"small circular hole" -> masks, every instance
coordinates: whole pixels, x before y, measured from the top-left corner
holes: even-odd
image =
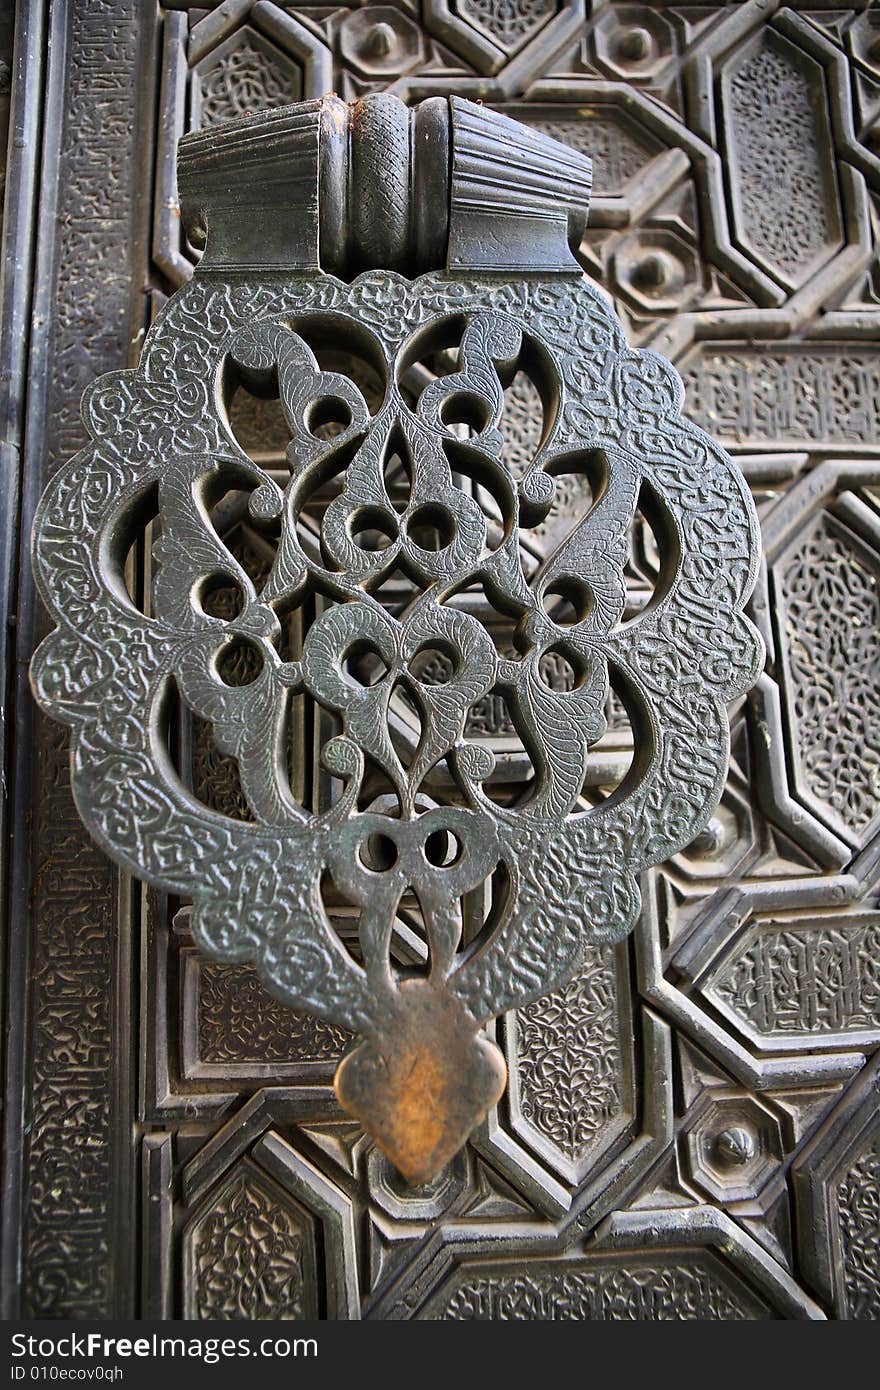
[[[374,872],[384,872],[394,867],[398,859],[398,853],[396,844],[389,836],[377,833],[370,836],[361,843],[358,851],[360,860],[364,866]]]
[[[437,552],[444,550],[451,544],[454,534],[454,524],[451,516],[446,510],[436,506],[421,506],[410,517],[407,524],[407,534],[412,544],[424,551]]]
[[[349,531],[354,544],[364,551],[380,551],[386,549],[396,538],[397,532],[395,523],[377,508],[368,507],[354,513],[349,522]]]
[[[447,830],[440,829],[431,833],[425,842],[424,851],[427,861],[435,867],[450,867],[456,863],[460,857],[462,850],[461,843],[456,835]]]
[[[561,646],[554,646],[546,650],[539,659],[538,672],[541,680],[549,689],[563,693],[573,690],[583,684],[585,673],[584,663],[578,653]]]
[[[342,662],[343,671],[353,683],[367,687],[375,686],[387,673],[389,669],[388,664],[375,646],[368,641],[362,640],[354,643],[346,652]]]
[[[556,625],[569,626],[582,622],[589,613],[592,601],[591,591],[582,581],[571,575],[554,579],[542,595],[542,605],[547,615]]]
[[[410,673],[423,684],[431,686],[443,686],[453,680],[457,673],[459,663],[456,653],[450,648],[438,647],[423,647],[413,656],[409,664]]]
[[[245,605],[245,597],[238,583],[227,576],[221,576],[208,581],[202,589],[199,601],[203,612],[210,617],[229,622],[241,614]]]
[[[316,438],[331,439],[348,429],[352,421],[352,413],[349,405],[338,397],[328,396],[313,403],[307,411],[306,420],[308,429]]]
[[[258,646],[247,638],[236,636],[221,649],[216,658],[216,669],[223,683],[231,687],[242,687],[253,683],[259,676],[263,668],[264,661],[262,652]]]
[[[483,433],[491,419],[489,404],[477,396],[460,393],[446,398],[440,408],[440,418],[445,427],[465,426],[475,434]]]

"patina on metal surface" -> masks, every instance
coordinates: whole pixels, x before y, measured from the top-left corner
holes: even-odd
[[[589,948],[623,938],[639,910],[638,873],[685,847],[704,829],[725,785],[729,702],[755,683],[763,644],[743,613],[759,561],[754,508],[741,474],[721,448],[681,415],[682,383],[656,353],[631,349],[606,300],[586,284],[572,255],[585,229],[591,162],[546,136],[460,98],[434,98],[411,110],[385,93],[349,105],[330,97],[235,121],[181,142],[180,179],[185,226],[202,264],[156,319],[137,368],[100,377],[82,406],[93,442],[55,475],[37,512],[32,553],[40,591],[58,627],[36,652],[31,675],[39,704],[71,728],[74,795],[90,834],[124,867],[192,903],[192,929],[203,950],[222,961],[252,961],[275,996],[362,1037],[336,1071],[336,1092],[410,1183],[425,1183],[450,1161],[505,1089],[506,1063],[483,1024],[571,979]],[[244,811],[224,816],[196,795],[183,722],[204,727],[241,782]],[[238,392],[279,401],[289,441],[284,475],[252,458],[236,437],[234,401]],[[469,732],[469,716],[489,695],[503,702],[533,770],[511,798],[487,745]],[[610,690],[632,724],[634,754],[626,775],[600,793],[588,773],[589,751],[604,734]],[[510,460],[503,389],[521,372],[531,382],[542,418],[529,458]],[[628,606],[624,571],[637,512],[648,518],[659,558],[656,587],[637,612]],[[259,536],[269,566],[259,583],[224,542],[220,517],[236,506]],[[292,728],[321,730],[323,771],[305,786]],[[585,501],[573,522],[553,511],[558,491],[574,480]],[[147,593],[131,580],[138,545],[152,555]],[[396,929],[413,941],[411,965],[391,959]],[[555,525],[554,543],[543,557],[528,538]]]

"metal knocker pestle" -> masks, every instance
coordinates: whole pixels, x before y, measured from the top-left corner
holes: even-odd
[[[192,902],[192,929],[204,952],[225,961],[252,961],[275,996],[360,1035],[336,1073],[336,1095],[411,1183],[425,1183],[453,1157],[505,1090],[505,1063],[485,1024],[570,979],[588,945],[622,939],[639,911],[638,873],[694,840],[719,800],[728,760],[727,704],[757,679],[762,643],[743,613],[759,563],[755,513],[745,483],[727,454],[682,415],[678,374],[653,352],[631,350],[607,301],[587,284],[573,255],[586,227],[591,161],[539,132],[455,96],[408,107],[386,94],[348,105],[333,97],[243,118],[181,140],[178,165],[184,226],[203,256],[192,280],[161,309],[135,369],[100,377],[82,404],[93,442],[55,475],[38,510],[32,548],[39,589],[57,627],[34,656],[31,679],[40,706],[70,727],[75,801],[93,837],[124,869]],[[233,405],[240,392],[280,403],[287,442],[284,467],[268,467],[240,442]],[[231,815],[198,796],[184,732],[198,725],[238,780],[243,810]],[[605,731],[611,690],[633,727],[632,766],[615,788],[587,778],[591,752]],[[513,794],[473,713],[489,697],[502,701],[532,772]],[[543,419],[532,456],[511,458],[505,433],[505,392],[519,372],[534,384]],[[649,517],[658,553],[655,593],[638,612],[627,607],[626,566],[637,509]],[[220,523],[229,505],[247,517],[266,561],[258,574]],[[556,493],[574,477],[586,500],[581,516],[562,528]],[[144,534],[147,582],[131,582],[131,554]],[[554,536],[546,557],[528,538],[539,529]]]

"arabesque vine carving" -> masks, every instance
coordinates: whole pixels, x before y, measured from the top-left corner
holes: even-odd
[[[606,302],[575,274],[365,271],[349,283],[321,273],[229,274],[210,266],[170,300],[151,331],[137,369],[101,377],[84,397],[92,443],[53,478],[37,517],[33,555],[42,594],[58,626],[34,657],[33,686],[44,708],[71,727],[74,794],[93,836],[123,866],[193,901],[193,931],[202,948],[224,961],[252,961],[274,994],[364,1038],[337,1071],[337,1094],[411,1180],[424,1180],[449,1159],[504,1089],[504,1062],[481,1025],[569,980],[592,945],[622,938],[639,910],[638,872],[687,845],[704,825],[723,788],[728,746],[727,703],[755,680],[761,644],[742,611],[756,571],[756,519],[744,482],[724,452],[681,416],[681,382],[663,358],[630,349]],[[493,753],[466,733],[469,712],[492,691],[501,695],[535,772],[527,794],[511,805],[495,789]],[[279,396],[289,434],[286,477],[268,471],[239,444],[229,418],[236,391]],[[236,762],[248,818],[227,816],[200,800],[186,762],[184,725],[210,726],[218,754]],[[588,750],[603,735],[610,687],[625,705],[636,753],[626,777],[597,802],[583,797]],[[638,507],[650,515],[662,565],[654,596],[634,617],[625,618],[628,538]],[[519,371],[534,382],[543,420],[531,462],[511,467],[503,424],[504,394]],[[524,543],[550,512],[559,478],[583,481],[592,502],[548,557],[537,562]],[[230,497],[239,497],[274,559],[257,584],[213,523]],[[323,764],[299,796],[287,730],[293,716],[316,722]],[[126,584],[126,558],[135,544],[152,545],[152,592],[141,602]],[[400,965],[392,946],[401,914],[424,943],[424,964]],[[500,647],[468,599],[478,592],[513,631],[513,653]],[[382,389],[370,406],[342,355],[367,363]],[[476,927],[461,905],[487,883],[489,904]],[[339,904],[357,924],[356,948],[339,929]],[[436,659],[433,680],[421,679],[418,662]],[[404,708],[412,734],[407,740],[394,713]],[[562,661],[573,678],[547,679]]]

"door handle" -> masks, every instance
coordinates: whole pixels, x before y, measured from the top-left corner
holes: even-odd
[[[136,368],[98,378],[82,402],[92,442],[53,477],[35,517],[32,563],[55,628],[32,659],[33,692],[45,712],[70,726],[74,797],[89,832],[124,869],[193,903],[193,930],[202,949],[221,960],[252,961],[273,994],[361,1036],[337,1069],[336,1093],[410,1182],[423,1183],[446,1164],[503,1094],[506,1064],[484,1025],[572,978],[586,946],[624,938],[639,911],[638,874],[694,840],[719,801],[728,762],[727,704],[756,681],[764,650],[744,611],[760,556],[755,510],[739,469],[714,441],[681,415],[682,387],[674,367],[653,352],[631,349],[607,300],[584,279],[574,255],[586,225],[591,161],[539,132],[458,97],[433,98],[410,110],[388,94],[347,105],[333,96],[237,120],[181,140],[179,166],[183,221],[202,262],[156,317]],[[199,720],[240,780],[243,813],[226,816],[197,796],[176,724]],[[288,441],[283,469],[267,468],[237,437],[236,392],[278,400]],[[607,730],[609,699],[632,726],[632,760],[613,786],[603,785],[593,757]],[[231,496],[260,540],[267,563],[259,578],[230,547],[218,517]],[[512,457],[508,391],[525,379],[536,418],[529,457]],[[651,534],[653,591],[638,605],[627,588],[634,526]],[[148,594],[132,578],[132,546],[148,534]],[[495,700],[510,734],[483,738],[478,715]],[[315,764],[290,733],[291,713],[314,734]],[[530,776],[512,785],[503,774],[511,743]]]

